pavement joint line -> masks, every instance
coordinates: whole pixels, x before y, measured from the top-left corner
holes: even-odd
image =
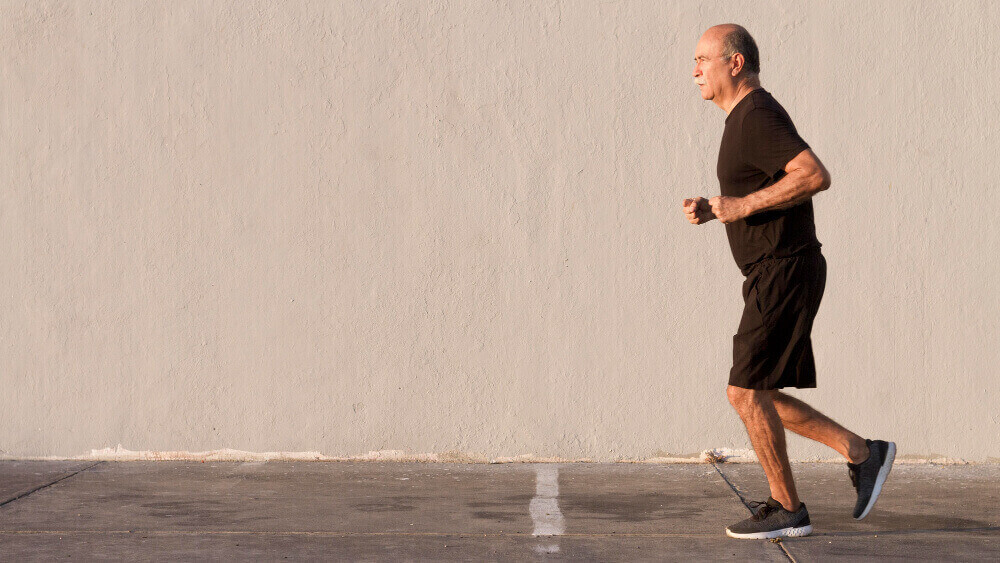
[[[790,552],[789,550],[780,539],[776,542],[787,558],[793,563],[798,563],[794,556]]]
[[[713,467],[724,481],[736,495],[740,501],[746,508],[752,512],[746,500],[738,490],[719,468],[717,462],[710,462]]]
[[[101,461],[98,461],[90,465],[62,476],[50,482],[31,488],[16,494],[12,497],[0,502],[0,508],[17,500],[30,495],[37,491],[51,486],[57,483],[74,476],[77,474],[90,469],[105,462]]]
[[[740,501],[746,508],[752,512],[746,500],[734,485],[725,475],[720,469],[717,462],[711,461],[710,463],[724,481],[736,495]],[[779,540],[771,543],[776,543],[781,551],[787,559],[793,563],[797,563],[797,561],[786,546]]]
[[[333,537],[356,536],[366,537],[373,536],[450,537],[522,537],[526,539],[537,539],[537,537],[525,532],[498,533],[452,532],[338,532],[316,531],[244,531],[222,530],[56,530],[0,530],[0,535],[151,535],[175,535],[188,536],[207,535],[312,536],[328,536]],[[631,537],[638,538],[716,538],[719,534],[651,533],[570,533],[559,536],[563,538]]]

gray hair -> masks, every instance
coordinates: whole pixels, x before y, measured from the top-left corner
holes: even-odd
[[[731,24],[736,28],[725,35],[722,41],[723,45],[723,57],[730,57],[737,53],[742,54],[745,60],[744,68],[749,72],[755,74],[759,74],[760,70],[759,55],[758,47],[749,32],[741,26],[735,24]]]

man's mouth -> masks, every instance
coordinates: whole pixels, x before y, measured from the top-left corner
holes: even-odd
[[[695,84],[701,86],[705,84],[705,82],[698,79],[695,79],[693,80]]]

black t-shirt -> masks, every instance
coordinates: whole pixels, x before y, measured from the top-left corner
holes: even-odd
[[[772,185],[785,176],[784,167],[789,161],[809,146],[798,134],[787,112],[765,89],[758,88],[745,96],[731,111],[727,117],[720,148],[717,170],[722,196],[742,197]],[[750,265],[766,258],[778,258],[791,256],[822,246],[816,237],[812,202],[808,201],[787,209],[764,211],[725,225],[733,256],[745,275]]]

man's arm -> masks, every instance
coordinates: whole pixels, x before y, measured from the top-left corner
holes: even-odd
[[[749,194],[743,198],[743,204],[746,210],[744,217],[768,210],[789,208],[804,202],[820,191],[828,189],[831,182],[830,175],[811,149],[806,149],[787,163],[784,169],[786,173],[781,179],[773,185]]]
[[[786,174],[775,184],[747,195],[741,198],[721,196],[715,197],[708,201],[713,213],[723,224],[733,222],[763,211],[793,207],[807,200],[817,193],[829,188],[831,182],[830,175],[811,149],[805,149],[786,164],[784,170]]]

